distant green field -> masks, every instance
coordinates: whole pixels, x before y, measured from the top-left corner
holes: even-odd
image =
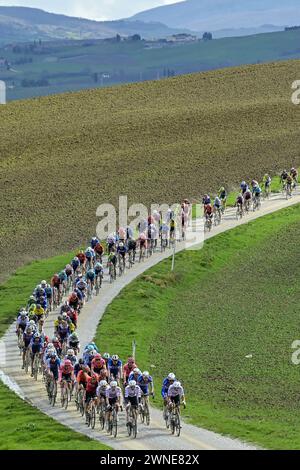
[[[4,57],[12,63],[12,71],[0,70],[0,79],[7,81],[7,85],[14,85],[14,88],[8,88],[8,100],[25,98],[92,87],[110,86],[116,84],[164,78],[169,73],[181,74],[233,66],[291,59],[300,58],[300,48],[296,46],[300,38],[300,30],[261,34],[243,37],[217,39],[212,41],[192,43],[185,45],[155,47],[149,49],[144,41],[113,43],[100,41],[87,46],[88,41],[74,41],[74,45],[66,45],[62,42],[44,42],[42,48],[35,53],[29,51],[14,53],[8,48],[0,49],[0,57]],[[49,86],[21,88],[22,79],[37,80],[45,77],[49,82]],[[31,58],[33,63],[19,64],[15,62],[23,58]],[[96,83],[94,73],[98,74]],[[103,74],[110,75],[103,78]]]
[[[293,341],[299,339],[300,261],[299,245],[300,229],[300,204],[239,227],[206,241],[203,249],[199,251],[186,251],[176,255],[175,272],[170,272],[170,258],[149,270],[125,288],[115,300],[109,305],[97,331],[96,340],[101,345],[101,349],[125,358],[130,354],[132,341],[137,340],[137,362],[140,368],[150,370],[154,377],[156,388],[156,405],[161,406],[160,389],[162,378],[172,370],[183,383],[186,390],[188,407],[184,413],[188,422],[270,448],[279,449],[300,449],[299,420],[300,399],[299,394],[299,368],[291,363]]]

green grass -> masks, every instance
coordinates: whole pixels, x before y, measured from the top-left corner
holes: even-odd
[[[206,242],[203,250],[182,252],[176,256],[176,267],[174,275],[170,273],[170,260],[166,260],[153,268],[126,287],[108,308],[97,331],[96,341],[100,342],[102,350],[117,353],[124,358],[131,352],[132,339],[137,340],[137,362],[141,368],[149,369],[155,378],[157,392],[156,405],[160,404],[159,389],[162,378],[173,369],[185,386],[188,403],[186,418],[193,424],[253,442],[268,448],[300,449],[299,420],[300,399],[299,392],[299,369],[291,363],[292,342],[299,337],[300,260],[299,256],[300,206],[297,205],[217,236]],[[250,353],[254,357],[246,358]]]
[[[110,448],[81,434],[75,432],[65,427],[54,420],[48,417],[18,397],[0,382],[0,450],[102,450],[106,450]]]

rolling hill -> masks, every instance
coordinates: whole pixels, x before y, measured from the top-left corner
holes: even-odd
[[[101,39],[114,36],[118,34],[126,36],[138,33],[146,38],[160,37],[164,37],[177,32],[182,32],[182,29],[178,30],[174,28],[170,28],[157,22],[153,22],[149,24],[137,20],[132,22],[125,20],[99,22],[85,19],[50,13],[39,9],[22,7],[8,7],[0,6],[0,44],[5,44],[13,42],[27,42],[36,40],[71,39],[87,39],[91,38],[95,39],[99,38]]]
[[[8,87],[7,96],[8,100],[20,99],[80,89],[107,86],[123,83],[151,80],[164,77],[240,65],[300,58],[300,49],[297,45],[300,40],[300,30],[270,33],[239,38],[227,38],[205,42],[195,42],[184,45],[172,45],[158,42],[136,41],[106,41],[96,40],[43,42],[41,46],[29,44],[0,48],[0,56],[8,61],[10,65],[9,71],[0,65],[0,80],[4,80]]]
[[[95,209],[105,201],[117,205],[119,194],[128,194],[129,203],[174,202],[184,197],[197,198],[205,191],[212,191],[224,183],[229,189],[243,178],[260,177],[266,171],[274,173],[286,166],[300,164],[299,150],[300,142],[298,109],[291,103],[291,84],[298,75],[300,61],[284,62],[233,68],[157,81],[67,94],[9,103],[0,107],[1,136],[0,145],[0,196],[1,202],[0,222],[1,280],[25,262],[64,252],[86,242],[87,234],[94,235],[98,221]]]
[[[291,25],[300,24],[300,10],[295,0],[287,0],[283,2],[280,0],[251,0],[187,0],[185,1],[159,7],[142,12],[132,17],[132,19],[146,22],[157,21],[161,22],[171,27],[179,28],[183,27],[198,31],[216,31],[226,29],[232,30],[242,28],[258,28],[257,33],[262,25]]]

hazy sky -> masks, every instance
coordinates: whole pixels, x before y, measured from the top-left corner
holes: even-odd
[[[162,5],[176,3],[182,0],[4,0],[0,0],[0,6],[22,6],[39,8],[50,12],[61,13],[71,16],[78,16],[93,19],[116,19],[128,17],[140,11]]]

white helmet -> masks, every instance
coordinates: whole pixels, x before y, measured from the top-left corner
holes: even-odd
[[[177,382],[174,382],[173,387],[177,389],[179,389],[181,387],[181,383],[179,381],[175,381]]]
[[[47,348],[47,350],[51,349],[55,348],[54,347],[53,343],[48,343]]]
[[[119,360],[119,356],[117,355],[113,355],[112,357],[112,361],[118,361]]]
[[[176,377],[174,373],[169,373],[168,378],[168,380],[172,380],[175,381]]]
[[[68,349],[67,351],[67,355],[70,356],[74,356],[74,350],[72,349]]]
[[[144,371],[142,375],[143,375],[143,377],[149,378],[150,375],[148,371]]]
[[[101,380],[99,384],[101,388],[103,388],[107,386],[108,385],[106,381],[107,380]]]
[[[141,374],[141,372],[139,368],[135,368],[134,370],[133,368],[133,373],[136,374]]]
[[[131,380],[130,382],[129,380],[129,387],[134,388],[136,385],[136,381],[135,380]]]
[[[112,381],[110,384],[110,385],[112,388],[116,388],[118,385],[116,381]]]

